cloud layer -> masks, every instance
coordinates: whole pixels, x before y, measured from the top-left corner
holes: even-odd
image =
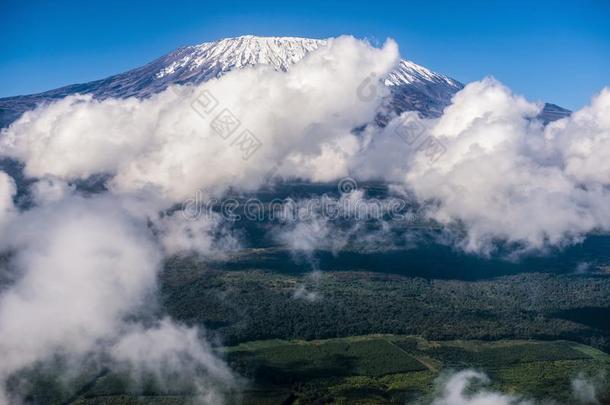
[[[12,373],[58,354],[73,358],[108,355],[119,364],[130,364],[133,372],[140,375],[144,370],[159,376],[172,372],[199,382],[201,400],[206,403],[220,403],[215,388],[221,382],[224,387],[230,387],[235,381],[226,367],[197,336],[198,332],[166,320],[157,325],[147,326],[134,320],[151,304],[151,296],[155,293],[157,277],[162,257],[158,245],[143,219],[129,214],[114,198],[105,196],[90,198],[70,196],[15,215],[4,224],[0,245],[3,251],[13,252],[9,266],[17,281],[0,296],[0,383],[4,383]],[[0,386],[0,403],[8,403],[7,395]],[[204,370],[206,378],[194,379],[196,370]]]
[[[310,54],[288,72],[277,72],[264,66],[235,71],[197,87],[174,87],[146,100],[129,99],[97,101],[88,96],[71,96],[45,107],[27,113],[4,133],[0,142],[0,150],[4,155],[24,161],[27,176],[38,177],[53,176],[65,180],[85,179],[95,174],[105,173],[113,176],[110,185],[113,191],[121,193],[152,189],[176,203],[190,197],[198,190],[213,193],[232,187],[256,189],[274,167],[281,167],[282,176],[296,176],[315,181],[328,181],[347,174],[347,161],[358,149],[359,141],[351,130],[373,120],[380,99],[362,101],[356,92],[360,83],[372,73],[383,74],[390,70],[398,60],[397,45],[389,40],[381,50],[349,37],[342,37],[329,42],[328,46]],[[242,123],[235,133],[225,139],[210,126],[216,116],[225,107]],[[235,142],[241,129],[247,129],[261,141],[261,147],[248,160],[244,160],[244,152]],[[218,107],[209,116],[200,109],[201,97],[214,97]],[[375,81],[379,95],[388,90]]]
[[[383,128],[370,124],[383,104],[386,88],[370,77],[382,77],[398,60],[398,49],[392,40],[379,49],[349,37],[341,37],[309,55],[285,73],[262,66],[236,71],[198,86],[176,86],[147,99],[95,100],[85,95],[71,96],[25,114],[0,135],[0,155],[23,162],[25,175],[33,180],[28,208],[15,206],[16,183],[0,171],[0,251],[11,254],[8,265],[16,280],[0,294],[0,383],[16,371],[61,352],[76,356],[102,352],[129,369],[160,374],[162,369],[179,369],[190,375],[203,369],[205,376],[198,385],[202,402],[218,403],[224,389],[237,383],[226,366],[216,357],[200,331],[163,318],[151,324],[138,320],[156,292],[156,279],[164,256],[192,251],[215,256],[240,245],[238,240],[215,215],[193,223],[172,208],[197,194],[221,197],[226,191],[254,191],[265,185],[270,173],[285,178],[329,183],[350,175],[359,179],[376,179],[391,183],[398,194],[413,195],[425,206],[427,215],[458,234],[457,245],[468,252],[488,255],[502,245],[519,252],[537,251],[579,241],[589,232],[610,229],[610,90],[602,90],[587,107],[546,127],[536,118],[542,105],[525,100],[491,78],[466,85],[439,119],[423,119],[414,112],[403,113]],[[305,221],[288,222],[277,234],[277,240],[292,250],[308,252],[322,248],[340,251],[354,237],[371,246],[393,233],[383,220],[374,234],[365,225],[366,219],[338,226],[319,213]],[[464,387],[472,380],[485,380],[480,374],[469,372],[450,379],[438,403],[513,403],[519,399],[493,394],[464,400]],[[241,123],[235,133],[217,132],[216,113],[226,110]],[[92,177],[106,179],[105,188],[85,193],[74,184]],[[237,140],[245,129],[261,144],[250,156]],[[362,84],[373,86],[372,97],[362,97]],[[340,200],[362,198],[358,191]],[[297,294],[307,299],[305,288]]]
[[[9,403],[6,380],[16,372],[59,355],[71,358],[97,357],[137,376],[154,376],[166,384],[174,378],[194,382],[200,403],[221,404],[224,392],[237,386],[238,380],[213,351],[200,329],[187,327],[165,318],[153,322],[157,279],[164,256],[192,252],[218,256],[239,243],[214,215],[194,223],[172,207],[199,191],[211,197],[231,188],[254,190],[266,181],[268,170],[282,166],[282,175],[325,181],[346,173],[349,156],[358,150],[359,141],[351,129],[373,119],[378,104],[360,100],[355,89],[372,72],[385,73],[399,59],[396,44],[390,41],[380,50],[348,37],[330,41],[329,46],[311,54],[288,73],[273,71],[263,66],[236,72],[197,87],[176,87],[145,100],[94,100],[88,96],[71,96],[27,113],[0,135],[0,154],[24,162],[24,174],[36,181],[29,187],[29,201],[19,209],[15,206],[16,184],[9,176],[0,171],[0,251],[9,253],[7,266],[15,282],[4,287],[0,299],[0,403]],[[226,108],[263,144],[249,160],[240,146],[213,131],[212,118],[195,109],[204,94],[212,94],[221,108]],[[107,179],[106,187],[82,190],[74,185],[91,177]]]
[[[607,163],[610,156],[610,126],[607,118],[610,114],[610,91],[604,90],[593,99],[592,103],[572,116],[545,126],[536,118],[542,106],[529,102],[493,79],[486,79],[468,85],[454,97],[453,102],[439,119],[421,119],[411,112],[396,118],[380,135],[372,140],[366,158],[357,162],[356,168],[365,176],[400,182],[423,202],[430,202],[429,215],[442,224],[461,226],[466,234],[459,245],[467,251],[488,254],[498,247],[498,241],[518,250],[540,250],[577,241],[592,230],[610,230],[610,196]],[[432,138],[443,145],[443,153],[437,160],[431,160],[428,148],[416,149],[414,139]],[[412,144],[400,137],[400,128],[410,129]]]
[[[588,106],[568,117],[545,126],[536,118],[543,105],[528,101],[491,78],[469,84],[455,96],[439,119],[423,119],[414,112],[406,112],[383,128],[370,125],[358,133],[354,129],[372,121],[382,104],[386,89],[370,79],[372,73],[381,76],[398,61],[397,45],[389,40],[380,50],[348,37],[341,37],[309,55],[288,72],[277,72],[264,66],[235,71],[197,87],[176,87],[145,100],[93,100],[87,96],[73,96],[28,113],[7,129],[0,140],[0,153],[24,162],[27,176],[72,181],[102,174],[109,176],[108,186],[115,195],[151,193],[164,204],[177,203],[201,192],[206,196],[220,196],[225,190],[257,190],[271,174],[313,181],[335,181],[349,174],[360,179],[378,179],[400,185],[431,206],[429,215],[440,223],[461,229],[464,235],[459,246],[469,252],[489,254],[501,244],[518,251],[540,250],[576,242],[592,230],[610,230],[610,158],[610,90],[604,89]],[[213,131],[214,115],[226,107],[242,124],[233,135],[225,137]],[[260,141],[260,146],[247,160],[236,135],[245,128]],[[371,100],[360,95],[363,83],[377,87]],[[214,114],[206,114],[201,98],[217,107]],[[438,148],[432,154],[429,141]]]

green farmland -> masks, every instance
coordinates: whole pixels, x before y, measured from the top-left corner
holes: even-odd
[[[610,372],[610,356],[594,348],[567,341],[550,342],[509,340],[491,342],[475,341],[430,341],[420,337],[389,335],[371,335],[367,336],[308,341],[296,340],[272,340],[247,342],[225,349],[223,354],[233,369],[244,377],[241,393],[229,393],[229,403],[260,404],[427,404],[433,399],[436,378],[445,373],[471,368],[485,372],[491,378],[491,384],[485,388],[533,400],[550,401],[561,404],[571,404],[570,380],[579,375],[595,376]],[[95,378],[69,402],[57,402],[83,405],[102,404],[192,404],[193,396],[186,391],[161,391],[150,388],[145,392],[132,392],[121,377],[111,371],[102,376]],[[610,401],[610,385],[601,388],[600,401]]]

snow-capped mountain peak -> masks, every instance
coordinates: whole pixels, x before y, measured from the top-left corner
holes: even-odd
[[[155,78],[159,79],[181,72],[191,72],[203,68],[208,68],[220,72],[224,72],[249,66],[264,64],[272,66],[276,70],[286,71],[292,65],[298,62],[308,53],[326,44],[324,40],[293,37],[261,37],[246,35],[182,48],[171,54],[175,60],[155,74]]]
[[[161,66],[154,74],[155,86],[173,83],[197,83],[221,76],[235,69],[264,64],[270,66],[279,71],[286,71],[309,53],[328,44],[327,40],[294,37],[262,37],[246,35],[181,48],[161,59]],[[461,83],[446,76],[434,72],[411,61],[403,60],[385,77],[384,82],[399,99],[390,101],[396,114],[406,110],[418,110],[425,116],[438,116],[450,100],[452,95],[463,87]]]

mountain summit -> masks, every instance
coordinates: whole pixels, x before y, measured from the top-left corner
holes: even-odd
[[[287,71],[290,66],[298,62],[307,54],[326,44],[325,40],[290,37],[259,37],[248,35],[181,48],[167,55],[168,65],[154,75],[156,79],[173,78],[171,79],[189,80],[193,77],[200,81],[202,73],[204,78],[212,75],[217,76],[235,69],[262,64],[268,65],[279,71]]]
[[[171,84],[197,84],[222,75],[233,70],[261,64],[268,65],[279,71],[286,71],[309,53],[326,44],[326,40],[293,37],[260,37],[247,35],[189,46],[182,47],[141,67],[100,80],[67,86],[41,93],[0,99],[0,128],[5,127],[18,118],[23,112],[34,108],[39,104],[77,93],[90,94],[98,98],[124,98],[132,96],[142,98],[164,90]],[[431,71],[409,60],[402,60],[395,69],[387,75],[384,82],[391,92],[390,107],[397,113],[409,110],[415,110],[428,117],[439,116],[448,104],[455,93],[463,88],[463,84],[446,76]],[[554,105],[553,118],[559,117],[570,112]]]

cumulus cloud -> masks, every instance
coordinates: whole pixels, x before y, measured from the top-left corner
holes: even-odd
[[[153,376],[163,390],[174,390],[178,387],[184,387],[195,392],[198,396],[196,399],[198,403],[209,404],[220,404],[224,402],[224,394],[237,386],[238,381],[226,364],[214,354],[211,347],[199,336],[200,332],[197,328],[178,325],[170,319],[165,318],[152,327],[134,326],[120,337],[109,350],[109,354],[118,365],[117,369],[123,369],[140,380]]]
[[[221,259],[229,252],[238,250],[240,246],[239,238],[231,233],[224,222],[221,215],[211,212],[207,212],[203,215],[193,218],[186,216],[183,211],[174,211],[155,220],[154,224],[158,232],[159,240],[167,256],[196,254],[203,257]]]
[[[594,98],[590,106],[546,127],[536,117],[542,107],[511,93],[509,89],[493,79],[468,84],[455,98],[439,119],[425,119],[409,112],[391,122],[378,139],[371,140],[369,156],[356,162],[356,168],[369,177],[385,178],[386,172],[394,182],[402,175],[402,183],[422,202],[430,202],[428,214],[441,224],[458,226],[466,233],[459,245],[467,251],[486,254],[493,252],[500,242],[518,251],[540,251],[546,248],[580,241],[589,231],[610,229],[610,180],[605,169],[610,151],[608,141],[610,134],[607,117],[610,113],[610,92],[605,90]],[[435,160],[430,159],[429,149],[415,147],[401,138],[395,129],[402,126],[418,139],[433,139],[442,145],[444,153]],[[399,169],[389,167],[389,163],[381,163],[388,155],[397,162]],[[401,162],[396,155],[404,152],[405,159]]]
[[[149,238],[107,200],[86,201],[79,198],[25,212],[7,226],[1,240],[3,248],[16,252],[11,267],[21,275],[16,284],[0,297],[0,351],[3,359],[0,369],[0,377],[4,380],[12,373],[57,351],[68,351],[72,353],[83,354],[93,349],[98,339],[106,337],[118,328],[118,324],[154,285],[156,271],[160,258]]]
[[[556,144],[558,153],[564,163],[566,174],[579,183],[592,187],[610,184],[610,89],[604,88],[592,101],[590,105],[574,113],[570,119],[558,121],[549,125],[545,132],[545,137]]]
[[[71,96],[49,105],[27,113],[4,132],[0,144],[0,154],[25,162],[25,173],[32,177],[54,176],[64,180],[85,179],[95,174],[111,175],[110,187],[117,192],[130,192],[152,188],[175,202],[190,197],[199,189],[207,193],[225,190],[228,186],[255,189],[263,182],[268,171],[281,164],[283,176],[325,181],[346,175],[349,158],[359,150],[359,138],[351,132],[356,127],[372,121],[381,99],[362,101],[356,91],[361,82],[373,72],[382,75],[389,71],[398,60],[397,45],[389,40],[381,50],[348,36],[328,41],[328,45],[310,54],[287,72],[277,72],[266,66],[258,66],[233,72],[198,86],[175,87],[145,100],[94,100],[89,96]],[[244,151],[234,144],[237,135],[224,139],[211,129],[210,122],[225,107],[242,123],[237,132],[247,129],[261,141],[261,147],[248,160],[244,160]],[[203,95],[211,95],[218,103],[213,115],[198,114],[193,107]],[[376,83],[380,97],[387,91],[380,83]]]
[[[141,345],[156,340],[155,354],[160,360],[180,352],[192,356],[188,363],[206,366],[214,376],[225,378],[207,346],[196,346],[195,331],[165,321],[149,331],[141,328],[134,331],[133,321],[128,321],[128,317],[137,316],[156,288],[156,278],[161,260],[160,250],[144,219],[129,214],[113,197],[105,196],[90,198],[72,196],[60,200],[47,203],[14,216],[6,225],[0,240],[1,248],[14,252],[9,266],[18,276],[15,283],[0,296],[0,382],[4,384],[12,373],[58,354],[81,356],[105,352],[110,344],[114,358],[135,361],[120,348],[135,344],[140,336]],[[141,366],[147,368],[158,359],[150,356]],[[8,399],[0,396],[0,403],[7,403]],[[178,356],[175,361],[181,361],[185,356]]]
[[[472,370],[464,370],[448,376],[441,377],[436,381],[437,385],[437,397],[432,401],[432,405],[534,405],[533,402],[517,397],[483,389],[476,390],[476,392],[472,392],[473,385],[485,385],[490,383],[489,378],[483,373]]]

